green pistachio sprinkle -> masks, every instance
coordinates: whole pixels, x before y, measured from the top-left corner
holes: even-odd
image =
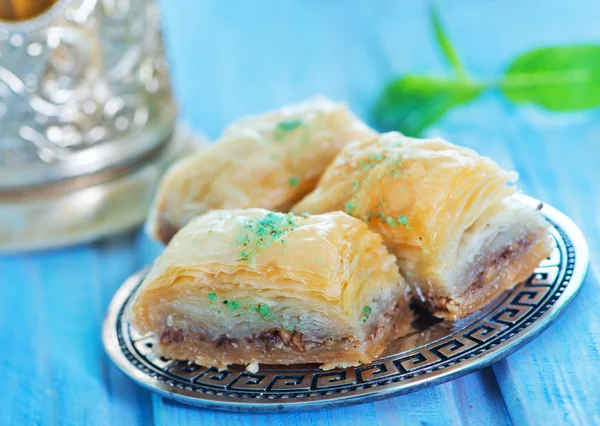
[[[381,153],[377,153],[373,154],[368,154],[367,159],[368,160],[363,160],[358,163],[358,166],[364,170],[364,171],[368,171],[376,167],[383,159],[383,157]],[[355,170],[359,169],[355,166]]]
[[[237,236],[236,243],[241,249],[238,260],[253,260],[256,254],[270,247],[273,242],[280,240],[284,243],[283,236],[297,227],[294,216],[291,212],[287,214],[270,212],[262,216],[239,224],[240,231]]]
[[[355,191],[357,190],[359,185],[358,186],[358,182],[354,182],[352,183],[353,187],[354,192]]]
[[[214,292],[212,292],[208,294],[208,299],[213,302],[217,300],[218,297],[216,293]]]
[[[264,304],[260,304],[258,308],[258,312],[261,317],[265,320],[271,319],[275,319],[268,305]]]
[[[288,182],[290,186],[294,187],[294,188],[298,186],[299,182],[299,178],[297,177],[291,177]]]
[[[402,164],[402,155],[398,154],[394,155],[390,153],[383,154],[378,152],[379,153],[369,154],[366,160],[361,160],[358,164],[354,169],[355,171],[361,169],[365,171],[368,171],[375,168],[378,165],[382,163],[387,165],[396,166],[389,171],[389,175],[393,177],[393,178],[397,178],[403,170],[400,168]],[[377,178],[380,179],[384,177],[384,173],[382,171]]]
[[[297,119],[292,119],[286,120],[280,122],[276,127],[274,131],[274,136],[277,141],[281,142],[285,140],[287,134],[291,132],[304,124],[303,120]]]
[[[401,165],[402,161],[402,156],[401,154],[397,154],[396,158],[391,157],[386,160],[386,163],[390,165]]]
[[[359,365],[362,364],[362,360],[358,360],[358,363]]]
[[[350,201],[346,203],[345,208],[346,212],[351,215],[353,214],[355,210],[358,206],[357,205],[354,201]]]
[[[302,217],[307,218],[311,215],[309,214],[311,213],[305,212],[303,214],[302,212]]]
[[[374,165],[366,161],[362,161],[358,164],[364,169],[362,170],[367,171],[374,167]]]
[[[316,262],[319,264],[323,264],[323,260],[319,259],[318,258]]]
[[[257,312],[257,310],[258,310],[256,305],[252,304],[250,304],[249,309],[249,311],[253,313]]]
[[[291,331],[295,330],[294,329],[294,328],[291,324],[287,323],[283,324],[283,326],[286,330]]]
[[[402,225],[407,225],[409,221],[408,217],[404,215],[402,215],[398,217],[398,223]]]
[[[235,311],[239,309],[241,305],[240,301],[234,300],[230,302],[229,301],[228,307],[230,310]]]
[[[300,119],[292,119],[290,120],[285,120],[279,123],[277,127],[282,129],[285,131],[291,131],[302,125],[303,125],[303,121]]]
[[[363,312],[363,322],[366,322],[368,319],[372,311],[371,307],[369,306],[365,306]]]
[[[347,363],[344,362],[340,362],[337,367],[337,368],[341,368],[343,369],[347,368]]]

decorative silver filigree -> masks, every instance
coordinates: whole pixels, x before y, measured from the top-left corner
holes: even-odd
[[[175,112],[161,40],[158,12],[154,2],[141,0],[61,0],[42,15],[30,21],[0,25],[0,190],[20,183],[14,173],[33,169],[40,170],[39,183],[66,178],[97,171],[123,161],[125,156],[133,158],[159,145],[173,128]],[[104,148],[100,156],[98,146],[115,145],[110,151]],[[24,176],[28,184],[36,183],[29,174]],[[85,159],[83,153],[90,153]]]

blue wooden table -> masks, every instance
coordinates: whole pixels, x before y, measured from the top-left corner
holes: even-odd
[[[138,230],[91,244],[44,252],[0,256],[0,424],[131,425],[274,425],[297,424],[326,425],[365,424],[600,424],[600,110],[563,114],[550,113],[534,106],[514,106],[492,91],[471,104],[453,110],[427,132],[476,149],[520,173],[520,186],[526,193],[550,203],[573,218],[589,240],[591,265],[581,293],[553,326],[523,349],[490,367],[446,384],[384,401],[336,409],[282,414],[239,414],[209,411],[179,405],[142,390],[110,364],[102,348],[100,334],[102,318],[113,293],[128,275],[152,261],[161,249]],[[398,73],[411,72],[442,74],[449,72],[433,43],[426,2],[390,0],[305,0],[289,1],[193,0],[163,1],[163,18],[174,83],[184,120],[214,138],[229,121],[239,116],[281,105],[318,93],[345,100],[367,120],[383,84]],[[600,5],[595,1],[564,2],[559,0],[448,1],[440,3],[441,16],[470,73],[483,79],[494,79],[508,62],[520,52],[534,47],[585,41],[600,42]]]

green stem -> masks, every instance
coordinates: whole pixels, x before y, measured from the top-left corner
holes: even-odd
[[[434,30],[435,37],[439,47],[448,62],[456,72],[460,80],[468,80],[468,76],[466,70],[461,61],[457,53],[445,32],[440,19],[436,1],[433,1],[431,5],[431,10],[430,12],[432,25]]]

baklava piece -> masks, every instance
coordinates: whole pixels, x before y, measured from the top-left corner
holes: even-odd
[[[131,323],[142,332],[154,332],[160,343],[155,347],[159,354],[170,358],[194,361],[201,365],[223,368],[230,364],[248,365],[252,371],[258,363],[277,364],[319,363],[323,369],[357,365],[370,362],[382,352],[390,341],[410,330],[411,311],[408,306],[409,288],[399,273],[395,258],[386,249],[380,236],[372,231],[362,222],[342,212],[314,215],[297,216],[258,209],[241,210],[215,210],[193,219],[171,240],[137,292],[131,314]]]
[[[341,149],[349,142],[371,138],[376,134],[347,109],[346,105],[320,97],[267,113],[242,119],[230,125],[216,143],[176,163],[165,175],[160,185],[150,212],[147,228],[150,235],[163,242],[168,242],[176,232],[192,218],[213,209],[236,209],[256,207],[285,212],[305,195],[313,190],[321,174]]]
[[[315,190],[292,208],[297,215],[306,212],[314,214],[342,210],[366,222],[371,229],[382,235],[386,245],[397,258],[401,272],[411,286],[417,300],[427,305],[437,316],[449,318],[463,317],[481,308],[500,293],[527,278],[552,249],[547,223],[537,211],[514,198],[516,174],[504,170],[489,158],[480,156],[472,150],[456,146],[440,139],[414,139],[393,131],[365,141],[348,144],[324,173]]]

